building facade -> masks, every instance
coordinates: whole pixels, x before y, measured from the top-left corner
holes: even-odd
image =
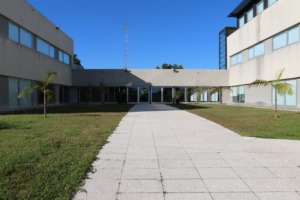
[[[243,0],[228,16],[237,18],[237,25],[238,29],[227,38],[227,60],[228,58],[227,68],[229,72],[229,84],[232,88],[232,97],[231,102],[237,102],[251,105],[272,106],[274,103],[274,90],[270,87],[253,87],[249,88],[247,85],[257,79],[267,80],[269,81],[274,80],[277,74],[283,69],[285,69],[282,77],[282,81],[292,84],[294,95],[289,95],[279,96],[278,103],[280,106],[290,108],[300,108],[300,28],[299,26],[300,22],[300,1],[282,0]]]
[[[0,110],[6,110],[24,108],[35,106],[42,104],[41,94],[37,92],[18,99],[18,94],[25,88],[35,84],[48,71],[55,71],[60,74],[50,87],[56,92],[56,99],[54,104],[83,103],[172,103],[176,100],[184,102],[219,102],[231,104],[241,104],[261,106],[273,106],[274,92],[271,87],[248,87],[248,84],[257,79],[273,80],[278,72],[283,68],[285,69],[282,81],[288,82],[293,86],[294,94],[290,96],[286,95],[279,97],[279,105],[285,108],[300,109],[300,47],[299,38],[300,32],[299,28],[300,20],[300,1],[282,0],[244,0],[230,13],[229,17],[235,17],[237,21],[237,27],[226,27],[219,34],[219,70],[180,70],[176,69],[160,70],[156,69],[150,70],[86,70],[73,64],[73,40],[24,0],[11,0],[7,1],[0,1]],[[211,93],[212,89],[219,92]]]

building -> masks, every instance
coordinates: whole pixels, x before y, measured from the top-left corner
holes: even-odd
[[[277,74],[283,69],[285,69],[281,80],[287,82],[293,86],[294,94],[290,95],[279,96],[278,105],[290,108],[300,108],[300,44],[299,40],[300,36],[300,30],[299,26],[300,22],[300,1],[284,0],[243,0],[228,16],[237,18],[237,25],[238,29],[227,37],[227,61],[228,59],[227,68],[229,72],[229,84],[232,89],[232,103],[242,103],[250,105],[272,106],[274,103],[274,92],[271,87],[247,87],[247,85],[257,79],[270,80],[274,80]]]
[[[54,81],[51,87],[56,92],[56,99],[54,104],[79,103],[114,103],[118,102],[131,103],[172,103],[175,99],[185,102],[219,102],[233,104],[241,104],[265,106],[273,106],[273,92],[271,87],[256,87],[248,88],[248,84],[257,79],[273,80],[275,76],[282,68],[286,69],[282,80],[292,84],[295,92],[292,96],[286,96],[280,97],[279,102],[281,106],[295,109],[300,107],[300,45],[299,41],[300,7],[300,1],[282,0],[243,0],[228,16],[237,18],[237,27],[226,27],[219,34],[219,70],[180,70],[176,69],[160,70],[122,70],[86,70],[73,64],[73,40],[24,0],[11,0],[7,1],[0,1],[0,110],[16,109],[37,106],[43,102],[39,91],[22,98],[18,98],[19,91],[39,81],[44,73],[48,71],[56,71],[61,75]],[[210,88],[218,89],[219,92],[210,93]]]

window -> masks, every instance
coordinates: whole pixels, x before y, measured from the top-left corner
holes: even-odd
[[[257,4],[256,10],[257,8],[256,12],[257,10],[257,15],[261,13],[262,11],[263,13],[264,7],[264,1],[263,0],[261,1]]]
[[[292,44],[299,41],[299,38],[300,30],[298,25],[297,27],[295,27],[289,30],[288,33],[288,44]]]
[[[264,42],[262,42],[248,49],[248,53],[249,59],[251,59],[264,54]]]
[[[59,61],[64,63],[68,65],[70,64],[70,56],[68,54],[61,51],[59,51]]]
[[[252,18],[253,20],[254,15],[253,8],[251,9],[247,12],[247,19],[248,23]]]
[[[242,53],[241,52],[237,54],[236,54],[231,57],[231,65],[234,65],[242,62]]]
[[[9,23],[9,39],[18,43],[19,43],[19,27],[11,23]]]
[[[242,27],[244,24],[245,23],[244,16],[243,16],[238,19],[239,25],[239,27]]]
[[[274,50],[278,49],[287,45],[287,39],[286,41],[287,35],[287,33],[285,32],[283,33],[276,35],[278,36],[273,37],[273,50]]]
[[[37,38],[37,51],[46,55],[52,58],[54,58],[54,47],[48,43],[43,40],[39,38]]]
[[[162,101],[161,96],[162,98],[162,91],[160,87],[152,87],[152,102],[160,102]]]
[[[32,34],[25,30],[21,28],[20,31],[20,43],[25,46],[31,48],[33,47],[33,38]]]
[[[244,103],[245,101],[245,86],[235,86],[237,87],[233,87],[232,90],[232,102],[240,103]]]
[[[32,105],[32,94],[27,94],[23,97],[22,98],[18,98],[19,93],[23,90],[29,87],[31,87],[31,81],[19,79],[13,78],[9,78],[9,105],[10,107],[25,106]]]
[[[172,88],[163,88],[163,102],[172,102]]]
[[[137,92],[138,91],[137,88],[128,88],[128,102],[137,102],[138,99]]]
[[[293,94],[291,95],[286,94],[282,95],[277,94],[277,105],[280,106],[291,106],[295,107],[297,105],[296,96],[296,80],[286,80],[288,81],[283,81],[281,82],[285,82],[291,85],[293,92]],[[275,91],[273,87],[272,92],[272,103],[275,104]]]
[[[270,6],[276,2],[278,0],[268,0],[268,6]]]
[[[288,45],[298,42],[300,38],[300,30],[299,25],[288,30],[278,34],[273,37],[273,50],[275,50]]]

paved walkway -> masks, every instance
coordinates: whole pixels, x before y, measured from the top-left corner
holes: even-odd
[[[153,104],[151,105],[137,105],[125,116],[109,139],[109,143],[104,146],[99,155],[99,159],[93,164],[94,172],[90,173],[81,192],[76,195],[75,200],[87,199],[94,200],[215,200],[288,200],[300,199],[300,141],[260,139],[242,137],[216,124],[192,114],[165,105]]]

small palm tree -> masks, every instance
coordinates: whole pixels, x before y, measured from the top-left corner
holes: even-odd
[[[59,75],[58,72],[48,72],[46,73],[45,73],[41,81],[34,85],[21,91],[18,97],[19,98],[23,97],[24,96],[29,93],[31,93],[36,90],[40,90],[43,94],[44,100],[44,118],[48,117],[47,116],[46,108],[47,104],[55,95],[54,91],[50,90],[48,87],[57,76]]]
[[[250,83],[249,87],[254,86],[266,86],[270,85],[274,88],[275,94],[275,118],[278,118],[278,111],[277,100],[277,96],[278,94],[282,96],[282,95],[286,94],[291,95],[293,94],[292,86],[288,83],[280,81],[281,78],[284,71],[284,69],[282,69],[278,75],[277,75],[275,80],[273,81],[260,80],[258,79],[251,83]]]

